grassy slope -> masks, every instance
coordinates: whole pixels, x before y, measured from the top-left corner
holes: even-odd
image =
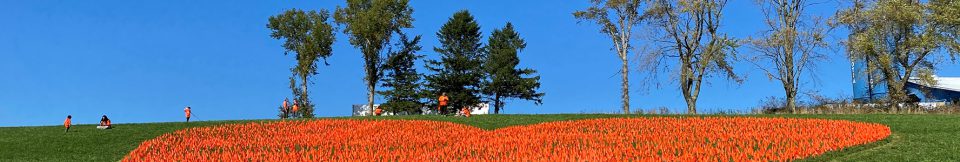
[[[140,142],[172,131],[189,127],[218,125],[222,124],[251,122],[255,121],[213,121],[209,122],[171,123],[119,124],[117,129],[107,130],[96,130],[93,125],[78,125],[69,133],[64,134],[61,126],[0,128],[0,161],[115,161],[120,159],[128,152],[138,146]],[[845,161],[960,161],[960,116],[956,115],[790,115],[786,117],[840,119],[868,122],[882,123],[891,127],[894,133],[889,139],[880,142],[829,153],[822,156],[806,159],[812,161],[840,160]],[[557,115],[482,115],[469,118],[430,116],[412,116],[369,118],[347,118],[351,119],[414,119],[447,121],[475,126],[485,129],[494,129],[508,126],[529,124],[552,121],[612,117],[641,117],[639,116],[580,114],[561,114]]]

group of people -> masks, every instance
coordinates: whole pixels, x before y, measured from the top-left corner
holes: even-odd
[[[438,102],[437,111],[441,114],[445,114],[445,110],[448,106],[449,98],[444,91],[438,98]],[[469,107],[465,106],[461,109],[461,114],[466,117],[470,117],[471,116],[471,112]],[[383,113],[383,109],[381,107],[377,107],[374,112],[374,115],[379,116]]]
[[[444,112],[446,107],[448,106],[449,98],[444,91],[438,98],[438,105],[437,109],[442,115]],[[462,115],[466,117],[470,117],[471,115],[470,107],[464,106],[461,110]]]
[[[103,115],[97,127],[97,129],[110,129],[114,128],[110,119],[105,115]],[[72,115],[68,115],[63,123],[65,128],[65,133],[69,131],[72,126]],[[189,122],[192,114],[191,107],[187,106],[184,110],[186,119],[186,122]]]
[[[111,120],[105,115],[103,115],[97,127],[97,129],[112,129],[113,127]],[[69,131],[72,126],[72,116],[70,115],[68,115],[63,124],[64,124],[65,129],[65,133]]]
[[[296,100],[294,100],[292,106],[289,104],[289,100],[285,98],[283,102],[282,103],[282,110],[284,115],[281,116],[281,118],[285,118],[298,112],[299,112],[299,107]]]

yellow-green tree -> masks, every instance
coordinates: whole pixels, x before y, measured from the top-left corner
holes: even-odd
[[[851,32],[846,42],[847,50],[850,59],[857,60],[866,60],[868,67],[867,72],[880,74],[878,79],[887,86],[887,96],[896,110],[899,104],[907,100],[908,95],[905,89],[909,80],[914,79],[920,80],[922,84],[932,85],[937,84],[933,77],[935,67],[940,61],[936,55],[956,57],[960,51],[960,40],[957,33],[960,28],[960,2],[953,0],[932,0],[924,2],[917,0],[854,0],[851,6],[838,12],[835,18],[836,24],[847,27]]]

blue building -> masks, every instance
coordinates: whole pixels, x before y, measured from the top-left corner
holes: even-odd
[[[960,77],[940,77],[934,76],[938,84],[931,86],[925,86],[917,79],[911,77],[906,86],[907,93],[915,95],[920,99],[920,102],[956,102],[960,101]],[[867,73],[867,65],[866,61],[855,61],[852,68],[853,100],[861,102],[871,102],[886,97],[887,93],[886,84],[878,79],[879,74],[871,73]]]

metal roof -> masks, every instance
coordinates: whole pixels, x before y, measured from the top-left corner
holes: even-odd
[[[933,86],[930,88],[934,88],[946,90],[960,92],[960,77],[938,77],[934,76],[934,77],[937,82],[937,84]],[[919,79],[912,76],[908,82],[920,85],[925,85],[920,83]]]

